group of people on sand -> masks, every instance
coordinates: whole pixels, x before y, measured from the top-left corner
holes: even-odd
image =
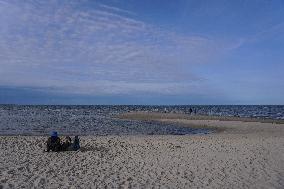
[[[75,136],[73,143],[69,136],[66,136],[62,139],[61,140],[57,133],[58,132],[55,131],[51,132],[51,136],[48,139],[46,143],[46,150],[47,152],[52,151],[56,152],[63,151],[76,151],[80,149],[80,141],[78,136]]]

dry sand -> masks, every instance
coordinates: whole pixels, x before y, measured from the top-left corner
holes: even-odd
[[[38,188],[42,187],[49,188],[120,188],[152,188],[245,188],[284,188],[284,124],[234,121],[204,120],[169,117],[165,116],[156,120],[171,122],[178,122],[185,125],[190,125],[222,128],[217,133],[208,135],[160,136],[109,136],[101,137],[87,136],[81,138],[82,150],[77,152],[69,152],[49,153],[43,152],[45,137],[35,137],[27,136],[18,137],[4,136],[0,137],[0,178],[1,186],[5,188]],[[131,118],[136,118],[133,114]]]

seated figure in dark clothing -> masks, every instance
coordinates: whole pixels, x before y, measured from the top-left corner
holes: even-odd
[[[73,144],[71,139],[69,136],[65,136],[61,144],[61,141],[56,131],[53,131],[48,139],[46,143],[46,150],[47,152],[51,151],[55,152],[64,151],[76,151],[80,149],[80,140],[78,136],[75,136]]]
[[[52,135],[48,138],[46,145],[47,145],[47,152],[52,151],[53,151],[57,152],[61,150],[61,146],[60,139],[58,136],[56,131],[54,131],[50,134]]]
[[[65,151],[71,150],[71,142],[72,142],[70,137],[68,136],[67,135],[64,139],[63,143],[62,143],[61,148],[64,152]]]
[[[75,136],[74,141],[74,143],[72,145],[72,150],[75,150],[76,151],[80,149],[80,140],[78,136]]]

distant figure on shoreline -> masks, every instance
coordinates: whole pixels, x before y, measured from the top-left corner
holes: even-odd
[[[167,108],[164,108],[164,113],[168,113],[168,112]]]
[[[193,111],[191,107],[189,110],[189,114],[192,114]]]

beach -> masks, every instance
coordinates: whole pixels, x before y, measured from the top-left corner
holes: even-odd
[[[185,127],[202,127],[211,128],[216,131],[211,134],[183,135],[155,135],[81,136],[81,150],[76,152],[71,151],[67,152],[50,153],[44,152],[46,136],[0,136],[0,168],[1,188],[106,188],[211,188],[284,188],[284,123],[263,122],[255,120],[213,119],[206,117],[202,118],[169,114],[137,113],[131,113],[120,116],[121,119],[135,119],[152,120],[183,125]]]
[[[133,188],[146,189],[284,189],[284,4],[284,0],[210,0],[155,0],[0,0],[0,189],[94,189]]]

